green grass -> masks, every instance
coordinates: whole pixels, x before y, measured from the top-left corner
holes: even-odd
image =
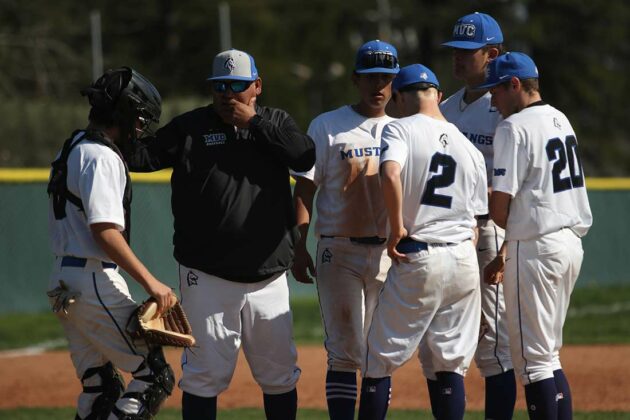
[[[55,315],[50,312],[45,313],[29,314],[13,314],[0,316],[0,350],[19,348],[48,341],[64,339],[63,330]]]
[[[630,343],[630,287],[615,286],[603,288],[592,287],[580,289],[576,289],[572,295],[569,310],[564,328],[564,344],[613,344]]]
[[[565,344],[607,344],[630,343],[630,285],[601,288],[592,287],[576,289],[573,294],[569,313],[565,324],[564,335]],[[37,314],[13,314],[0,316],[0,350],[19,348],[53,340],[63,340],[63,332],[61,326],[52,313],[41,313]],[[312,296],[292,298],[294,325],[294,336],[298,344],[322,344],[323,332],[317,298]]]
[[[73,418],[74,410],[69,408],[55,409],[40,409],[30,408],[27,409],[0,410],[0,420],[62,420]],[[259,409],[233,409],[231,410],[219,410],[218,420],[255,420],[264,419],[264,412]],[[630,419],[630,413],[612,412],[579,412],[574,414],[574,420],[613,420]],[[429,411],[405,410],[389,410],[387,418],[393,420],[424,420],[433,420]],[[324,410],[306,409],[300,409],[298,413],[298,420],[324,420],[328,418],[327,414]],[[163,409],[156,418],[160,420],[181,420],[181,411],[174,409]],[[466,419],[477,420],[483,420],[483,412],[466,412]],[[523,411],[517,411],[513,418],[517,420],[527,420],[527,414]]]

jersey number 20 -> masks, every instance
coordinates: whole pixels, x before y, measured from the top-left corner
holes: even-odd
[[[567,135],[564,144],[560,138],[554,138],[549,140],[546,146],[547,157],[551,162],[556,161],[553,166],[552,171],[554,193],[556,193],[584,186],[584,181],[582,168],[578,150],[578,146],[576,138],[572,135]],[[561,174],[567,166],[567,162],[569,167],[569,176],[561,179]]]
[[[428,180],[426,189],[421,200],[421,204],[432,206],[447,208],[451,208],[452,197],[447,195],[437,194],[434,190],[450,186],[455,180],[456,161],[451,156],[437,152],[432,157],[429,169],[431,173],[437,173],[439,168],[442,168],[441,173],[433,176]]]

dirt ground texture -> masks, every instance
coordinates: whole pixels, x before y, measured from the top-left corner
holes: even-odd
[[[566,346],[561,353],[561,360],[572,389],[574,409],[581,411],[630,411],[630,345],[610,346]],[[35,355],[18,355],[7,353],[0,353],[0,404],[0,409],[23,407],[63,407],[74,406],[76,398],[80,391],[80,382],[75,376],[68,352],[56,351]],[[299,407],[325,409],[325,378],[326,354],[321,346],[301,346],[298,351],[302,375],[298,385]],[[414,357],[394,374],[393,379],[391,408],[398,409],[430,408],[425,380],[421,372],[418,360]],[[242,353],[229,390],[219,396],[219,407],[225,408],[244,407],[262,407],[262,393],[252,378]],[[483,381],[473,363],[466,379],[467,410],[483,410],[484,394]],[[167,358],[175,370],[177,378],[181,377],[178,350],[167,350]],[[177,388],[166,403],[167,407],[180,408],[181,391]],[[518,386],[517,409],[525,409],[522,386]]]

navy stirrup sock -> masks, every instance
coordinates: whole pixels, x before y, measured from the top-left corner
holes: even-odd
[[[508,420],[512,419],[516,400],[516,382],[513,369],[500,374],[491,376],[485,378],[485,418],[495,420]]]
[[[572,400],[570,388],[569,384],[565,375],[562,369],[554,370],[554,378],[557,390],[558,414],[558,420],[572,420]]]
[[[437,407],[431,409],[438,420],[459,420],[463,419],[465,410],[465,400],[464,379],[462,375],[452,372],[436,372],[437,377],[436,396]]]
[[[554,378],[549,378],[544,380],[532,383],[525,386],[525,393],[528,412],[530,420],[558,420],[558,404],[556,398],[557,394],[557,390]]]
[[[434,418],[438,418],[436,410],[438,406],[439,386],[438,381],[436,380],[427,379],[427,384],[431,406],[432,414]]]
[[[286,393],[273,395],[271,394],[263,394],[265,413],[267,420],[295,420],[297,411],[297,390],[295,389]]]
[[[356,372],[328,371],[326,379],[326,394],[329,416],[330,420],[354,420],[354,415],[357,396],[357,385]]]
[[[217,404],[217,397],[200,397],[183,391],[182,400],[182,420],[216,420]]]
[[[383,378],[363,378],[361,388],[361,394],[358,420],[385,420],[391,396],[391,377],[385,377]]]

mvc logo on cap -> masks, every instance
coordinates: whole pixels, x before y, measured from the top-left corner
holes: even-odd
[[[459,23],[454,26],[453,35],[455,37],[467,37],[474,38],[476,30],[476,28],[474,24],[466,23]]]
[[[420,78],[424,80],[427,80],[428,78],[428,76],[426,72],[422,72],[420,75]]]

